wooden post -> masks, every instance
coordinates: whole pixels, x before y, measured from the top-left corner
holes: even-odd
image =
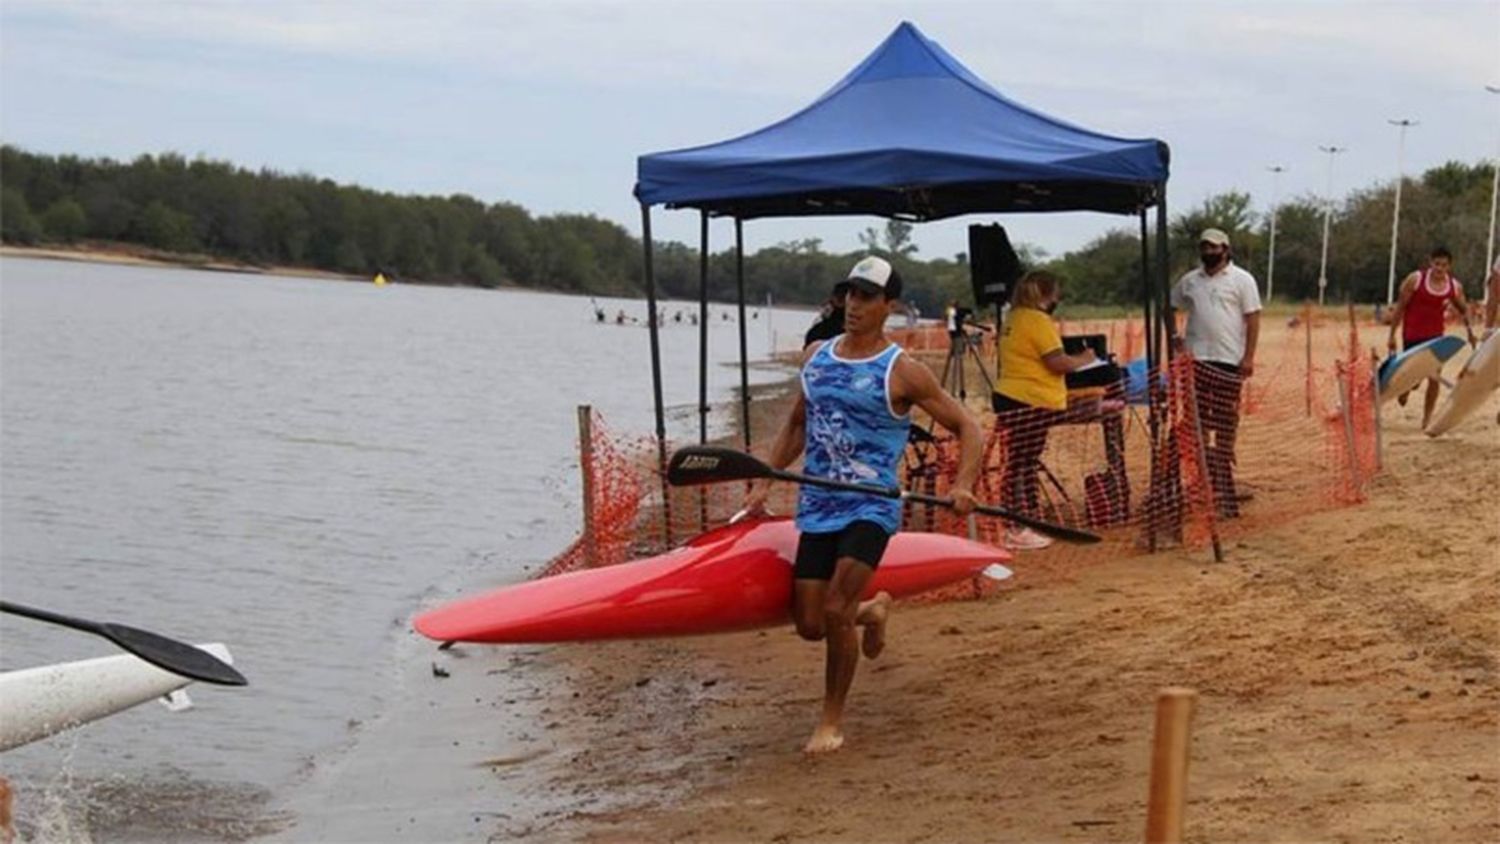
[[[1178,844],[1183,838],[1183,817],[1186,801],[1191,726],[1197,695],[1193,689],[1171,687],[1160,690],[1157,702],[1150,779],[1145,840],[1149,844]]]
[[[1303,309],[1306,341],[1305,386],[1306,416],[1310,418],[1312,414],[1313,382],[1312,365],[1312,308],[1310,303],[1304,305]]]
[[[1196,443],[1196,460],[1201,478],[1207,492],[1208,511],[1205,515],[1210,529],[1211,543],[1215,562],[1224,562],[1222,546],[1217,527],[1219,504],[1212,474],[1206,458],[1206,444],[1197,395],[1196,381],[1198,369],[1194,366],[1195,362],[1189,361],[1190,366],[1186,370],[1186,397],[1194,428]],[[1216,439],[1219,432],[1215,432]]]
[[[1349,323],[1350,336],[1348,358],[1351,365],[1357,360],[1358,354],[1358,334],[1357,321],[1355,307],[1351,300],[1347,304],[1347,315]]]
[[[1352,391],[1353,368],[1340,365],[1337,375],[1341,411],[1343,415],[1347,449],[1350,462],[1350,476],[1356,496],[1363,497],[1363,482],[1358,460],[1358,451],[1355,439],[1355,432],[1353,420]]]
[[[579,405],[577,409],[580,457],[580,467],[582,479],[582,503],[583,535],[585,555],[585,565],[590,568],[597,565],[597,540],[595,530],[593,508],[595,480],[594,475],[592,433],[592,410],[590,405]]]
[[[1381,403],[1379,393],[1379,363],[1380,359],[1377,352],[1373,348],[1371,352],[1372,380],[1371,386],[1372,410],[1375,438],[1375,468],[1377,472],[1383,471],[1383,425]]]

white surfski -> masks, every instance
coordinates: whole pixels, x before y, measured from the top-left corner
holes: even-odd
[[[1411,347],[1381,363],[1379,371],[1380,401],[1387,402],[1411,390],[1429,378],[1438,377],[1447,361],[1464,348],[1465,344],[1462,339],[1451,335],[1446,335]]]
[[[1424,430],[1430,436],[1438,436],[1450,430],[1479,408],[1500,385],[1500,329],[1493,332],[1473,351],[1443,403],[1438,408]]]
[[[37,667],[0,673],[0,751],[8,750],[158,698],[174,712],[191,706],[181,689],[195,681],[156,667],[137,657],[127,654]],[[215,643],[195,646],[232,665],[232,657],[226,645]]]

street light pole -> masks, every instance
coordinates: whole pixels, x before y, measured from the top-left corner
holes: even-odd
[[[1497,200],[1500,196],[1500,156],[1497,156],[1493,172],[1492,183],[1492,196],[1490,212],[1487,248],[1483,275],[1487,276],[1494,264],[1494,252],[1496,233],[1496,220]],[[1485,85],[1486,90],[1493,94],[1500,94],[1500,87],[1489,85]],[[1487,284],[1485,302],[1489,301]]]
[[[1334,156],[1348,149],[1336,146],[1320,146],[1319,150],[1328,154],[1327,180],[1325,192],[1325,209],[1319,277],[1318,281],[1319,295],[1318,301],[1320,308],[1324,303],[1325,293],[1327,285],[1326,271],[1331,221],[1332,201],[1332,173]]]
[[[1273,174],[1272,183],[1272,196],[1270,222],[1269,249],[1267,269],[1267,288],[1266,299],[1268,303],[1272,300],[1274,291],[1274,268],[1279,188],[1279,175],[1288,168],[1280,165],[1273,165],[1265,168]]]
[[[1418,121],[1407,119],[1393,120],[1388,120],[1389,124],[1399,127],[1398,150],[1398,171],[1395,192],[1388,279],[1387,306],[1394,302],[1398,237],[1402,190],[1404,179],[1404,140],[1407,128],[1418,125]]]

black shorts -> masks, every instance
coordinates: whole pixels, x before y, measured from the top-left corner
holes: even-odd
[[[1437,334],[1438,335],[1409,337],[1403,336],[1402,341],[1402,350],[1404,351],[1422,343],[1430,341],[1445,335]]]
[[[838,558],[849,557],[868,565],[872,570],[877,567],[891,536],[882,527],[872,521],[858,520],[839,531],[824,533],[802,533],[799,540],[794,568],[794,578],[828,581],[832,579]]]

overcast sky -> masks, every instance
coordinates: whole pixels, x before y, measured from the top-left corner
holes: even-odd
[[[1332,171],[1335,194],[1395,177],[1397,132],[1386,119],[1417,118],[1406,144],[1406,170],[1412,173],[1450,159],[1474,162],[1500,154],[1500,97],[1484,89],[1500,83],[1500,1],[1342,2],[860,2],[497,2],[343,0],[339,2],[81,2],[0,0],[0,138],[35,151],[120,157],[167,150],[316,175],[394,192],[470,194],[484,201],[512,200],[538,213],[593,212],[639,232],[639,213],[631,195],[637,155],[733,137],[788,115],[813,100],[868,54],[901,20],[910,20],[991,85],[1032,108],[1108,134],[1165,139],[1173,149],[1170,204],[1180,210],[1228,188],[1249,190],[1263,209],[1270,203],[1270,164],[1283,164],[1282,197],[1323,192],[1327,170],[1319,144],[1348,147]],[[1124,221],[1097,213],[1001,217],[1013,237],[1061,253]],[[858,232],[878,219],[756,221],[746,226],[749,249],[799,237],[822,237],[829,249],[854,249]],[[918,227],[916,238],[924,256],[950,255],[966,248],[965,218]],[[697,224],[692,212],[657,212],[656,235],[695,243]],[[725,222],[714,229],[718,247],[731,243]]]

